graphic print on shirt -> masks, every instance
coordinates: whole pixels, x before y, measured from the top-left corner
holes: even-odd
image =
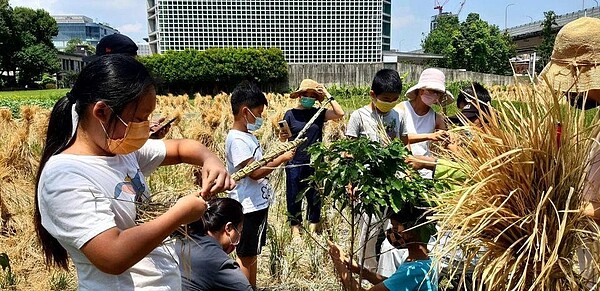
[[[114,196],[115,199],[119,198],[123,193],[128,194],[134,197],[133,201],[138,202],[143,202],[149,198],[148,194],[146,191],[146,187],[142,179],[141,175],[141,171],[138,169],[136,173],[132,179],[127,173],[123,182],[118,183],[115,187]]]
[[[383,125],[385,129],[387,136],[391,138],[397,138],[396,129],[397,127],[396,120],[392,120],[391,122],[386,122],[382,120]]]
[[[272,189],[268,179],[269,178],[265,177],[258,182],[262,184],[261,189],[261,195],[263,199],[271,201],[273,189]]]

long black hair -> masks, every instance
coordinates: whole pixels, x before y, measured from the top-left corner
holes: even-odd
[[[237,228],[238,225],[243,222],[244,217],[243,214],[243,206],[237,201],[230,198],[217,198],[209,201],[208,200],[209,206],[201,219],[188,225],[188,232],[201,235],[205,235],[209,232],[216,232],[222,230],[225,225],[230,222]]]
[[[35,207],[34,220],[35,229],[45,255],[46,263],[55,265],[65,269],[68,268],[68,253],[59,243],[42,225],[38,202],[38,192],[40,185],[40,177],[46,163],[52,156],[61,152],[72,142],[71,135],[73,129],[71,109],[74,104],[80,120],[84,120],[86,116],[86,109],[101,100],[113,110],[110,120],[114,119],[115,114],[121,114],[124,108],[133,102],[138,102],[140,98],[155,86],[154,81],[145,67],[132,57],[118,54],[111,54],[102,56],[88,64],[80,73],[71,91],[57,101],[52,110],[47,129],[46,140],[36,177]]]

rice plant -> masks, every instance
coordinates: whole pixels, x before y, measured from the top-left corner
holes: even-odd
[[[600,128],[596,118],[590,126],[586,124],[584,112],[568,107],[559,96],[539,89],[535,91],[525,90],[517,93],[521,99],[527,101],[518,106],[511,102],[503,102],[490,117],[490,122],[481,130],[470,128],[471,135],[464,140],[465,147],[447,157],[459,162],[468,176],[468,180],[455,191],[439,197],[434,219],[438,219],[442,234],[450,234],[450,240],[437,248],[433,255],[438,257],[453,258],[460,252],[463,260],[474,264],[473,269],[469,270],[471,264],[449,265],[449,274],[462,274],[463,283],[459,288],[466,289],[467,274],[472,271],[473,281],[470,287],[479,290],[589,290],[597,288],[597,280],[600,269],[600,254],[597,250],[597,243],[600,239],[599,226],[579,210],[585,205],[584,189],[589,165],[588,158],[597,145],[596,137]],[[579,268],[579,260],[584,257],[588,260],[584,270]]]

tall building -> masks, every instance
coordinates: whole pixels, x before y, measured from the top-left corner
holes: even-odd
[[[52,17],[56,20],[59,30],[58,35],[53,38],[53,42],[56,48],[60,50],[66,48],[68,41],[74,38],[78,38],[94,46],[96,46],[101,38],[109,34],[119,33],[119,31],[106,24],[94,22],[91,18],[81,15],[57,15]]]
[[[138,47],[137,55],[140,56],[148,56],[152,55],[152,53],[150,47],[148,43],[144,43],[138,42],[140,43],[136,43],[136,44]]]
[[[391,16],[391,0],[236,0],[147,0],[148,13],[149,43],[153,53],[162,53],[169,50],[180,50],[191,48],[202,50],[213,47],[277,47],[283,50],[286,60],[290,63],[361,63],[382,61],[382,50],[390,50]]]

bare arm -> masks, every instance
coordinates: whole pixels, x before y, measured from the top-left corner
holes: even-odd
[[[440,130],[433,133],[413,134],[408,134],[406,137],[407,142],[411,144],[426,141],[442,141],[447,139],[448,135],[446,131]]]
[[[233,189],[235,183],[226,170],[223,164],[219,158],[201,143],[197,141],[188,139],[173,139],[164,141],[166,146],[166,156],[161,165],[170,165],[184,163],[202,166],[202,176],[201,195],[205,197],[214,195],[223,191]]]
[[[336,100],[332,100],[330,104],[331,104],[331,109],[328,109],[325,114],[325,121],[334,120],[338,120],[342,118],[345,114],[345,113],[339,104]]]
[[[446,131],[448,128],[444,118],[441,114],[437,113],[436,114],[435,125],[435,129],[437,130]]]
[[[265,166],[255,170],[247,176],[254,180],[258,180],[263,178],[270,174],[274,169],[272,168],[277,167],[293,158],[295,151],[296,150],[292,150],[287,152],[280,156],[276,158],[272,161],[266,164]],[[256,160],[254,158],[250,158],[240,164],[240,168],[242,168]]]
[[[121,274],[141,260],[160,244],[161,242],[181,225],[190,223],[196,221],[202,216],[206,209],[206,203],[202,198],[192,194],[182,198],[170,209],[162,215],[150,221],[134,227],[124,230],[114,227],[103,232],[93,238],[82,246],[81,250],[94,266],[103,272],[115,275]]]
[[[436,165],[436,158],[427,156],[417,155],[415,156],[408,156],[405,158],[405,162],[410,165],[413,169],[417,170],[424,169],[434,170]]]

